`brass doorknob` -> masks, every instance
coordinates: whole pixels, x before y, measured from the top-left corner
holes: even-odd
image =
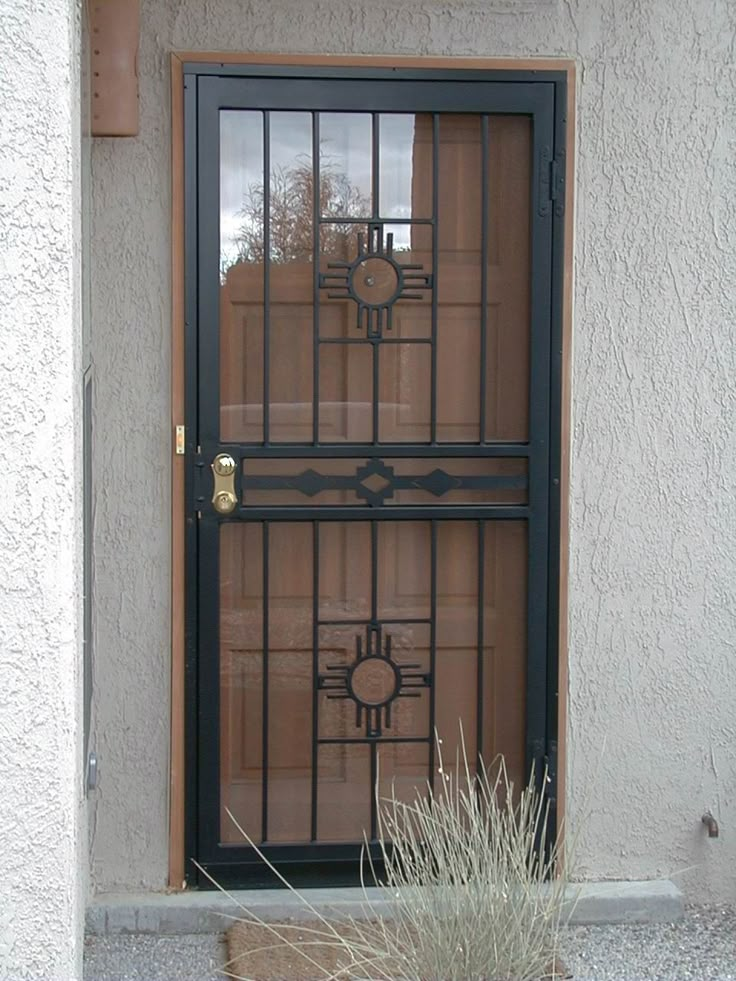
[[[227,453],[220,453],[214,459],[211,465],[214,477],[214,488],[212,503],[216,511],[221,514],[228,514],[235,510],[237,503],[237,497],[235,491],[235,473],[237,466],[235,459]]]
[[[229,476],[235,473],[236,463],[232,456],[225,454],[217,454],[213,463],[213,469],[216,474],[220,476]]]

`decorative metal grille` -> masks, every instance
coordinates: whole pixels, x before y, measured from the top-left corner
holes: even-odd
[[[353,474],[327,474],[311,467],[299,473],[291,474],[250,474],[246,463],[242,481],[246,504],[249,491],[295,491],[312,499],[326,491],[352,492],[355,497],[371,507],[385,506],[400,491],[423,491],[438,499],[457,491],[525,491],[528,486],[528,478],[522,474],[466,474],[450,473],[438,466],[424,474],[396,474],[396,467],[378,457],[372,457],[356,465]],[[351,466],[353,461],[347,460],[346,467]]]

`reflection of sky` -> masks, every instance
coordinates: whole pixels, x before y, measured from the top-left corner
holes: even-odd
[[[263,181],[263,113],[255,111],[226,110],[221,112],[221,256],[230,260],[237,252],[236,241],[243,222],[241,211],[250,189]],[[414,133],[414,115],[381,114],[379,130],[380,136],[379,195],[381,216],[387,218],[411,218],[412,168]],[[321,157],[336,171],[342,173],[365,199],[370,200],[372,186],[371,115],[366,113],[321,113],[320,118]],[[304,112],[270,112],[270,154],[272,170],[287,170],[297,165],[312,165],[312,115]],[[393,233],[396,248],[409,247],[409,227],[398,225],[386,229]]]

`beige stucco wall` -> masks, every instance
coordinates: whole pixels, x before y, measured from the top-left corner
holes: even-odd
[[[589,879],[676,876],[695,899],[736,898],[736,572],[733,420],[736,416],[732,291],[736,278],[734,128],[736,6],[726,0],[562,0],[475,2],[326,0],[322,2],[143,0],[141,59],[141,134],[135,140],[97,141],[94,150],[94,353],[98,383],[96,480],[96,745],[103,766],[93,825],[93,877],[98,890],[160,888],[166,884],[169,657],[169,293],[170,133],[168,52],[174,49],[573,57],[579,66],[573,435],[572,449],[568,812],[579,828],[578,872]],[[717,842],[705,839],[699,819],[711,807],[723,830]]]
[[[81,979],[86,862],[81,722],[81,355],[79,5],[75,0],[40,0],[32,4],[0,1],[0,434],[0,760],[0,979]]]

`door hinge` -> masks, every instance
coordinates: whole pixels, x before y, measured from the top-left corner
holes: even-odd
[[[557,156],[551,161],[550,168],[550,193],[551,199],[554,203],[555,216],[562,217],[565,211],[565,151],[561,150]]]
[[[538,199],[538,213],[540,217],[549,217],[554,203],[554,214],[558,217],[563,217],[565,209],[565,181],[564,150],[560,151],[557,157],[553,158],[549,147],[545,145],[540,152]]]
[[[548,744],[548,751],[545,757],[545,762],[547,789],[547,797],[550,802],[551,806],[555,807],[557,800],[557,767],[558,745],[556,740],[550,740]]]
[[[204,486],[206,466],[204,460],[199,452],[194,459],[194,509],[199,514],[206,500],[206,490]],[[199,451],[200,447],[196,449]]]
[[[184,425],[176,425],[175,430],[175,455],[185,455],[186,443],[186,430]]]

